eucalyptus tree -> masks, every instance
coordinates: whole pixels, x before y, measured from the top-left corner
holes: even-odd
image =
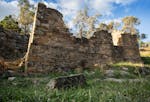
[[[140,20],[136,17],[132,16],[128,16],[122,19],[123,26],[122,29],[122,31],[126,33],[129,33],[133,35],[135,34],[139,34],[138,28],[137,30],[135,26],[139,25],[140,24]]]
[[[108,25],[104,23],[100,23],[98,28],[99,30],[103,30],[108,31]]]
[[[34,11],[33,7],[34,6],[30,4],[29,0],[19,0],[19,4],[18,4],[20,8],[19,21],[20,24],[23,30],[22,31],[23,34],[29,34],[30,32],[30,28],[33,22]]]
[[[77,32],[78,32],[77,37],[81,38],[84,37],[89,39],[93,34],[93,33],[95,30],[95,23],[97,22],[97,18],[102,15],[98,14],[97,14],[93,16],[89,16],[88,11],[89,10],[86,6],[84,9],[79,11],[77,14],[77,15],[74,20],[73,19]]]

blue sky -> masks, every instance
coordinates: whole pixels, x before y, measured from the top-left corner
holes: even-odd
[[[89,9],[90,14],[91,12],[95,14],[101,14],[104,16],[99,19],[100,22],[107,22],[111,20],[118,21],[122,20],[120,19],[126,16],[135,16],[139,18],[141,22],[142,23],[138,26],[136,27],[139,29],[140,33],[143,33],[148,34],[148,38],[145,40],[150,42],[150,19],[149,21],[150,13],[150,0],[33,0],[29,0],[31,4],[37,5],[37,3],[38,1],[42,1],[48,6],[57,9],[64,14],[64,19],[68,25],[69,27],[73,27],[72,19],[74,18],[78,10],[82,9],[85,3],[89,8],[90,10]],[[0,20],[7,15],[11,14],[18,15],[19,13],[19,9],[17,5],[18,4],[18,0],[0,0]]]

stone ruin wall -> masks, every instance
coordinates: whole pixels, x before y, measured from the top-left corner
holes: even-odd
[[[115,47],[113,44],[112,38],[111,34],[106,31],[97,31],[95,32],[93,37],[89,39],[84,38],[80,39],[73,36],[71,34],[65,26],[64,22],[63,21],[63,16],[61,13],[54,9],[48,8],[43,4],[39,3],[37,13],[35,19],[35,26],[33,44],[32,42],[29,54],[28,65],[29,68],[35,68],[38,70],[46,70],[51,71],[59,69],[62,70],[67,70],[73,68],[78,68],[82,67],[86,68],[96,66],[103,66],[103,65],[112,63],[120,61],[135,61],[139,62],[141,61],[137,44],[136,39],[136,37],[128,34],[124,34],[120,39],[120,45]]]
[[[135,62],[142,62],[141,59],[139,51],[139,48],[137,39],[137,35],[132,35],[128,33],[122,33],[121,31],[115,30],[112,32],[112,36],[114,47],[114,57],[116,62],[122,61]]]
[[[90,39],[89,40],[85,38],[82,39],[76,38],[70,34],[68,30],[65,26],[62,18],[63,18],[62,14],[56,10],[49,8],[42,4],[39,4],[38,7],[35,26],[33,44],[32,42],[30,51],[29,55],[28,66],[30,68],[35,68],[38,70],[49,70],[51,71],[55,69],[60,69],[67,70],[71,68],[85,67],[100,66],[104,63],[112,63],[113,59],[113,47],[111,34],[106,31],[99,31],[95,32],[94,36]]]
[[[76,38],[69,32],[65,25],[63,20],[63,16],[61,13],[54,9],[48,8],[43,4],[39,3],[35,17],[34,24],[34,28],[33,32],[30,36],[28,44],[28,51],[27,48],[27,42],[28,38],[25,38],[17,35],[12,37],[11,33],[9,32],[1,31],[1,28],[0,31],[0,36],[5,36],[0,39],[1,44],[0,49],[0,61],[1,63],[3,58],[3,62],[7,62],[9,60],[10,63],[15,63],[12,61],[17,60],[21,61],[17,63],[22,63],[22,60],[22,59],[27,58],[28,64],[28,68],[31,69],[35,69],[38,71],[48,71],[67,70],[77,68],[87,68],[95,66],[99,66],[101,67],[104,65],[108,64],[122,61],[135,62],[141,62],[136,36],[128,34],[124,34],[120,37],[118,41],[119,41],[118,46],[114,46],[113,43],[112,39],[112,35],[106,31],[97,31],[93,34],[95,35],[89,39],[83,38],[82,39]],[[3,53],[9,51],[9,56]],[[8,57],[10,56],[14,56],[12,58]],[[25,56],[25,54],[26,50],[27,52]],[[16,54],[20,54],[19,56]],[[4,46],[7,45],[9,46]]]
[[[137,37],[136,35],[126,34],[122,34],[120,39],[119,46],[122,47],[123,50],[122,51],[123,61],[137,62],[141,62],[141,56],[140,58],[139,48],[138,44]]]
[[[0,28],[0,75],[6,70],[13,69],[13,70],[17,69],[23,65],[24,57],[26,53],[27,50],[28,40],[29,37],[26,35],[21,35],[15,32],[7,30],[1,27]]]

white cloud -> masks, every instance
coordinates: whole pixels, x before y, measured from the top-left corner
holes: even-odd
[[[104,0],[106,1],[102,0],[89,0],[88,4],[89,3],[88,5],[91,5],[89,7],[95,11],[95,12],[100,13],[104,15],[111,15],[112,13],[113,7],[110,1],[111,0]]]
[[[15,0],[8,2],[4,1],[6,0],[1,0],[0,3],[0,20],[1,20],[6,16],[11,14],[12,15],[18,15],[19,13],[18,2],[19,1]]]
[[[113,15],[113,11],[116,7],[115,8],[113,4],[117,4],[125,6],[137,0],[57,0],[57,7],[56,7],[59,11],[63,13],[65,21],[67,22],[70,27],[73,27],[72,19],[74,18],[77,13],[77,11],[78,11],[86,5],[87,5],[87,6],[89,9],[90,14],[91,12],[96,14],[100,14],[104,15],[109,16]]]
[[[100,13],[104,15],[109,15],[107,16],[112,15],[112,12],[115,8],[113,4],[119,4],[124,6],[129,4],[137,0],[85,0],[88,6],[89,7],[95,11],[96,12]]]
[[[72,20],[75,16],[77,14],[77,10],[78,12],[83,6],[83,1],[79,0],[57,0],[57,2],[56,3],[50,2],[43,2],[47,5],[49,6],[47,7],[56,8],[57,9],[63,14],[64,18],[65,21],[70,28],[74,27],[73,26],[73,24]]]
[[[122,18],[118,18],[114,19],[108,19],[103,22],[107,24],[110,23],[111,21],[115,22],[120,23],[122,22]]]
[[[36,5],[38,3],[33,0],[29,0],[29,3],[32,5]]]
[[[52,8],[57,9],[58,7],[59,6],[55,3],[48,3],[48,6]]]
[[[120,4],[125,5],[129,4],[137,0],[111,0],[112,2],[115,1],[116,4]]]
[[[66,9],[75,10],[79,10],[81,6],[82,2],[81,0],[58,0],[58,2],[62,8]]]
[[[73,22],[71,20],[67,23],[67,27],[73,28],[74,26]]]
[[[59,10],[63,13],[64,17],[67,17],[67,19],[69,15],[70,17],[68,18],[71,18],[75,16],[78,10],[79,11],[81,9],[83,2],[84,1],[78,0],[59,0],[57,1],[59,8]]]
[[[43,2],[46,6],[54,9],[58,9],[58,4],[56,3],[43,1]]]
[[[77,13],[77,11],[78,11],[86,5],[89,9],[90,14],[91,12],[97,14],[101,14],[107,16],[113,15],[113,10],[117,8],[113,6],[115,5],[113,4],[117,4],[125,6],[137,0],[56,0],[55,4],[54,2],[52,2],[43,0],[43,1],[47,6],[52,8],[57,9],[64,15],[64,19],[68,24],[71,27],[73,27],[73,24],[71,20],[74,18]],[[19,13],[19,7],[17,6],[18,4],[18,0],[13,0],[9,2],[7,2],[4,0],[0,0],[0,20],[5,16],[11,14],[13,14],[18,15]],[[37,5],[37,2],[34,0],[29,0],[31,4],[36,5]]]

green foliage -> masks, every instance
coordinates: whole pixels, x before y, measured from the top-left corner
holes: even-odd
[[[0,26],[1,26],[6,29],[9,30],[15,31],[16,32],[20,32],[21,31],[21,27],[20,29],[18,23],[12,16],[13,15],[8,15],[10,16],[5,16],[5,18],[1,21],[0,22]]]
[[[141,35],[141,39],[146,39],[146,37],[147,39],[146,34],[142,33]]]
[[[140,47],[146,47],[147,44],[144,42],[142,41],[147,38],[147,34],[143,33],[142,34],[138,34],[138,36],[137,34],[138,40]]]

